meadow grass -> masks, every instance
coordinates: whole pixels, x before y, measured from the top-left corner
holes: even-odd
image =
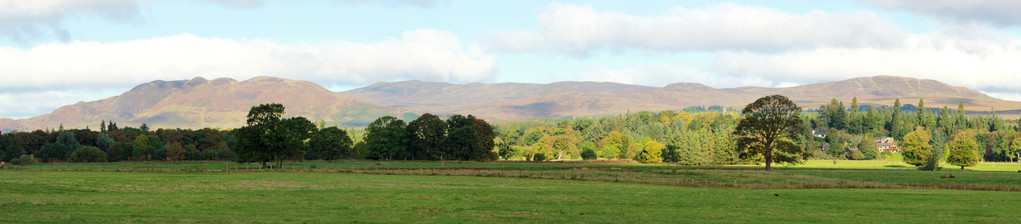
[[[1021,191],[1021,174],[1014,172],[981,171],[986,170],[997,170],[990,167],[1019,167],[1016,163],[982,163],[974,169],[961,170],[950,167],[937,171],[919,171],[912,166],[899,162],[879,160],[873,161],[835,161],[811,161],[791,166],[779,165],[775,167],[776,172],[763,172],[761,166],[696,166],[654,165],[631,163],[619,163],[575,161],[559,162],[471,162],[383,161],[346,160],[333,162],[313,161],[286,163],[282,170],[263,169],[257,164],[240,164],[223,161],[215,162],[168,163],[162,162],[127,163],[85,163],[49,164],[15,167],[14,171],[92,171],[143,172],[270,172],[274,171],[333,172],[398,175],[511,177],[545,179],[563,179],[634,183],[677,186],[720,187],[755,189],[769,188],[773,189],[868,188],[912,189],[917,188],[977,190]],[[939,178],[948,174],[956,178]]]
[[[810,222],[865,223],[889,222],[900,223],[942,222],[957,223],[1011,223],[1021,217],[1015,209],[1021,205],[1021,193],[1011,192],[910,189],[767,189],[703,188],[591,181],[455,176],[377,175],[337,172],[179,172],[17,171],[0,173],[0,223],[70,222],[113,223],[135,222],[208,223],[297,222],[391,223],[426,222],[455,223],[476,222],[499,223],[702,223],[787,223]]]

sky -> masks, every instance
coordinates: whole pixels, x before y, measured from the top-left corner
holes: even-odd
[[[113,97],[152,80],[184,80],[199,76],[209,79],[227,77],[242,81],[259,75],[312,81],[336,92],[384,81],[419,80],[458,83],[602,81],[662,87],[677,82],[701,83],[718,88],[749,86],[782,87],[883,75],[930,79],[970,88],[1002,99],[1021,100],[1021,1],[1010,0],[708,1],[549,1],[527,0],[503,1],[477,0],[177,0],[0,0],[0,118],[25,118],[45,114],[61,106]]]

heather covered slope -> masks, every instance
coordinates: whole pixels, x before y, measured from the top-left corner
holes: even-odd
[[[962,87],[955,87],[938,81],[888,76],[877,76],[783,88],[744,87],[719,89],[695,83],[675,83],[661,88],[601,82],[561,82],[546,84],[507,83],[485,84],[478,83],[460,84],[414,81],[382,82],[358,89],[337,93],[310,82],[269,77],[258,77],[242,82],[225,78],[210,80],[198,77],[191,80],[171,81],[155,81],[143,84],[119,96],[61,107],[49,114],[21,120],[0,119],[0,130],[30,130],[63,127],[72,128],[98,127],[102,120],[112,120],[123,126],[137,126],[144,122],[152,127],[191,128],[213,127],[230,128],[242,126],[249,107],[264,103],[283,103],[287,108],[288,116],[301,116],[343,126],[363,126],[380,116],[393,115],[404,118],[413,118],[414,114],[431,113],[442,115],[469,114],[492,121],[533,119],[568,116],[583,116],[643,111],[677,110],[692,106],[725,106],[739,108],[765,95],[778,94],[787,96],[805,109],[813,109],[835,98],[849,104],[852,97],[858,97],[859,104],[892,105],[897,97],[904,104],[916,104],[921,97],[925,99],[926,107],[935,108],[946,106],[956,109],[958,102],[963,101],[968,111],[1002,111],[1021,110],[1021,102],[1002,100]]]
[[[324,120],[330,124],[336,123],[340,125],[362,126],[379,116],[386,115],[405,116],[405,111],[380,105],[367,100],[332,92],[316,84],[307,81],[291,80],[269,77],[258,77],[242,82],[226,78],[211,80],[198,77],[191,80],[171,81],[154,81],[140,85],[121,95],[97,101],[79,103],[58,108],[52,113],[18,121],[25,128],[33,129],[42,128],[53,128],[62,125],[66,128],[98,127],[101,121],[114,121],[121,125],[137,126],[144,122],[155,128],[196,128],[209,127],[232,128],[242,126],[249,109],[253,106],[265,103],[281,103],[287,108],[288,116],[304,116],[313,120]]]
[[[547,84],[515,83],[497,83],[493,84],[471,83],[461,85],[437,82],[407,81],[400,82],[381,82],[365,87],[343,92],[348,95],[365,98],[384,105],[421,111],[429,111],[447,113],[454,113],[462,109],[499,101],[524,99],[530,97],[559,94],[594,93],[610,93],[620,95],[626,95],[633,92],[647,91],[655,89],[654,87],[603,82],[559,82]]]
[[[620,113],[629,111],[681,109],[692,106],[711,106],[715,105],[739,108],[765,95],[778,94],[787,96],[806,109],[813,109],[835,98],[849,104],[852,97],[858,97],[859,104],[892,105],[895,100],[900,97],[902,104],[916,104],[920,98],[924,98],[927,107],[944,107],[956,108],[958,103],[963,101],[968,111],[988,111],[992,109],[1003,111],[1021,109],[1021,102],[1001,100],[963,87],[955,87],[938,81],[888,76],[877,76],[783,88],[744,87],[718,89],[695,83],[676,83],[660,88],[601,83],[502,84],[473,84],[459,85],[444,83],[428,83],[429,87],[423,88],[414,82],[378,83],[368,87],[345,92],[384,104],[417,112],[451,113],[472,114],[491,120],[512,120],[567,116],[581,116]],[[504,86],[527,85],[530,89],[524,91]]]

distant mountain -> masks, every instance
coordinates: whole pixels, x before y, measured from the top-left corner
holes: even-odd
[[[380,105],[367,100],[333,92],[311,82],[267,77],[258,77],[242,82],[227,78],[222,78],[209,81],[200,77],[191,80],[171,81],[155,81],[139,85],[121,95],[97,101],[83,102],[58,108],[52,113],[18,121],[13,126],[0,121],[0,128],[24,129],[55,128],[62,125],[66,128],[85,128],[98,129],[101,121],[115,121],[120,127],[129,126],[137,127],[144,122],[154,128],[198,128],[209,127],[232,128],[243,126],[249,109],[253,106],[265,103],[282,103],[286,108],[286,116],[303,116],[312,120],[324,120],[329,124],[336,123],[340,125],[363,126],[382,115],[412,116],[404,110]]]
[[[836,97],[848,106],[852,97],[858,97],[859,104],[892,105],[896,97],[904,104],[917,104],[920,97],[925,99],[926,107],[933,108],[947,106],[956,110],[958,102],[963,101],[969,111],[987,111],[991,109],[1019,113],[1021,102],[1001,100],[963,87],[954,87],[938,81],[888,76],[878,76],[784,88],[743,87],[718,89],[695,83],[675,83],[661,88],[601,82],[561,82],[546,84],[500,83],[492,84],[459,84],[413,81],[375,83],[367,87],[336,93],[310,82],[269,77],[259,77],[241,82],[225,78],[210,80],[198,77],[191,80],[171,81],[156,81],[143,84],[119,96],[61,107],[49,114],[21,120],[0,119],[0,131],[65,127],[98,129],[101,120],[118,122],[119,126],[137,126],[144,122],[154,128],[196,128],[209,127],[234,128],[242,126],[250,107],[264,103],[283,103],[287,109],[287,116],[303,116],[313,120],[324,120],[330,124],[364,126],[380,116],[393,115],[409,120],[421,113],[432,113],[441,115],[470,114],[493,121],[624,113],[630,111],[678,110],[693,106],[723,106],[741,108],[762,96],[777,94],[788,96],[804,109],[814,109]]]
[[[343,92],[344,94],[369,99],[387,106],[412,109],[418,111],[430,112],[455,113],[461,109],[498,101],[519,99],[529,97],[560,93],[613,93],[622,94],[631,92],[648,91],[656,88],[652,87],[602,82],[559,82],[547,84],[509,83],[482,84],[478,83],[472,83],[461,85],[437,82],[407,81],[399,82],[379,82],[366,87]]]
[[[583,116],[647,110],[677,110],[692,106],[711,106],[715,105],[741,108],[762,96],[777,94],[788,96],[804,109],[814,109],[834,98],[843,101],[849,106],[852,97],[858,97],[859,104],[892,105],[896,98],[900,98],[903,104],[916,104],[920,98],[924,98],[927,107],[939,107],[948,106],[956,109],[958,102],[963,101],[968,110],[987,111],[993,108],[997,110],[1021,110],[1021,102],[1001,100],[963,87],[954,87],[934,80],[918,79],[889,76],[877,76],[784,88],[743,87],[718,89],[695,83],[678,83],[659,88],[608,83],[578,83],[524,84],[474,84],[458,85],[443,83],[431,83],[427,85],[417,85],[413,82],[377,83],[371,86],[343,93],[363,97],[382,104],[418,112],[474,114],[490,120],[512,120],[567,116]],[[528,86],[527,90],[513,89],[506,86]]]

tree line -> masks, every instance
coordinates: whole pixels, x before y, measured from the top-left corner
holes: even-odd
[[[560,159],[632,159],[644,162],[665,162],[692,165],[729,164],[759,162],[764,158],[742,158],[734,132],[739,121],[746,118],[741,114],[724,110],[691,113],[667,110],[660,112],[641,112],[598,117],[501,122],[497,123],[498,144],[503,159],[516,158],[527,160]],[[1021,154],[1021,139],[1017,125],[1000,118],[994,114],[965,116],[962,101],[957,110],[926,108],[922,99],[917,105],[902,105],[897,98],[893,106],[871,105],[858,105],[856,96],[847,108],[843,102],[833,99],[830,103],[800,114],[800,134],[791,140],[804,150],[799,156],[803,159],[876,159],[888,155],[890,151],[878,152],[874,137],[892,137],[912,156],[914,151],[925,150],[921,157],[931,157],[944,162],[973,154],[954,149],[969,147],[974,140],[976,160],[993,161],[1017,161]],[[917,139],[909,138],[909,134],[918,131],[914,136],[924,134],[930,138]],[[930,146],[917,147],[911,142],[924,142]],[[816,137],[815,133],[827,133],[826,137]],[[951,158],[955,153],[962,156]]]
[[[497,124],[499,153],[504,159],[517,158],[528,160],[565,159],[633,159],[643,162],[657,163],[662,162],[696,165],[725,164],[743,163],[737,152],[733,132],[739,115],[732,112],[707,112],[691,113],[668,110],[660,112],[643,111],[634,113],[588,118],[501,122]]]
[[[916,158],[905,158],[907,163],[918,164],[918,160],[926,160],[930,157],[935,158],[930,164],[940,161],[945,162],[956,152],[955,147],[972,148],[961,146],[974,140],[975,161],[991,161],[1006,162],[1017,161],[1021,155],[1021,137],[1017,123],[997,117],[995,113],[983,115],[966,115],[963,101],[959,102],[956,111],[945,106],[941,108],[926,108],[924,99],[920,99],[917,105],[902,105],[898,98],[892,107],[868,105],[858,105],[857,99],[853,98],[849,107],[844,108],[844,103],[833,98],[829,104],[820,106],[817,113],[809,115],[806,126],[814,130],[825,131],[828,135],[824,138],[809,138],[815,146],[826,144],[830,146],[827,152],[816,151],[816,156],[823,158],[858,158],[859,153],[864,154],[864,159],[874,159],[869,149],[874,148],[872,138],[888,136],[895,139],[903,149],[906,157],[920,156]],[[959,155],[972,154],[960,152]]]
[[[229,130],[206,128],[197,130],[175,129],[149,130],[148,126],[119,128],[116,123],[103,121],[100,130],[80,129],[7,133],[0,136],[0,160],[11,162],[26,156],[43,162],[62,161],[232,160],[242,162],[272,163],[277,167],[287,160],[377,159],[386,160],[465,160],[488,161],[500,158],[530,160],[569,159],[630,159],[651,163],[665,162],[692,165],[733,164],[759,162],[765,158],[744,158],[734,133],[743,115],[723,107],[687,108],[695,113],[680,111],[642,112],[592,117],[499,122],[495,126],[473,116],[454,115],[444,120],[432,114],[425,114],[409,122],[390,116],[381,116],[362,130],[333,127],[301,117],[283,118],[285,108],[278,104],[264,104],[251,108],[245,127]],[[990,115],[965,116],[962,101],[957,110],[926,108],[922,99],[917,105],[901,105],[899,98],[893,106],[859,105],[855,97],[848,107],[835,99],[813,111],[801,112],[802,134],[792,141],[804,149],[801,158],[832,159],[872,159],[884,157],[876,149],[873,137],[891,136],[904,148],[906,162],[922,166],[925,160],[944,161],[1017,161],[1021,155],[1021,136],[1015,123]],[[815,137],[813,131],[827,132],[826,137]],[[958,151],[972,146],[976,149],[974,153]]]
[[[229,160],[244,163],[255,162],[269,168],[269,161],[276,167],[282,166],[284,161],[307,160],[364,159],[399,160],[465,160],[488,161],[497,159],[494,144],[495,133],[490,123],[472,116],[454,115],[445,120],[428,113],[408,123],[391,116],[380,117],[366,127],[360,136],[352,129],[325,126],[325,121],[313,122],[301,116],[283,118],[285,108],[280,104],[263,104],[252,108],[247,116],[246,126],[231,130],[221,130],[206,128],[197,130],[181,129],[165,129],[151,130],[144,124],[139,128],[127,127],[119,128],[116,123],[103,121],[100,130],[83,129],[18,132],[0,135],[0,160],[18,163],[53,162],[99,162],[136,161]]]
[[[183,129],[167,129],[151,130],[144,124],[138,128],[130,127],[120,127],[114,122],[101,121],[100,130],[82,129],[74,129],[64,130],[62,127],[56,130],[8,133],[0,136],[0,160],[7,162],[17,162],[20,158],[30,162],[101,162],[165,160],[181,160],[186,158],[192,160],[233,160],[237,156],[231,149],[231,145],[236,143],[228,131],[206,128],[197,130]]]

